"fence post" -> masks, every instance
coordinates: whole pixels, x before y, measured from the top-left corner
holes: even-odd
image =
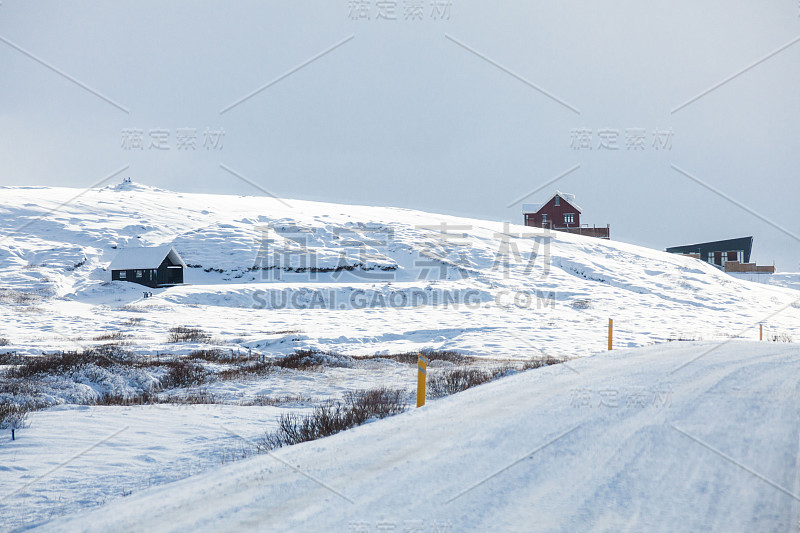
[[[613,319],[609,319],[608,330],[608,351],[612,350],[613,342]]]
[[[418,356],[418,368],[417,391],[417,399],[416,406],[420,407],[425,404],[426,390],[426,381],[427,359],[421,352]]]
[[[760,339],[758,340],[763,340],[763,324],[760,324]]]

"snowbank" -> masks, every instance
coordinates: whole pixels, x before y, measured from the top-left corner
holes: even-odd
[[[800,505],[800,480],[798,462],[800,349],[796,345],[734,341],[725,344],[681,343],[604,354],[513,376],[434,402],[425,407],[324,439],[279,450],[273,456],[260,456],[132,496],[67,521],[55,520],[41,531],[341,531],[416,528],[426,531],[788,531],[795,527]],[[110,442],[97,451],[107,453]]]

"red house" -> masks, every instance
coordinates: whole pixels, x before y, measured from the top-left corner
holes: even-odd
[[[590,227],[586,224],[581,224],[581,208],[576,204],[574,195],[556,191],[545,204],[523,204],[524,225],[534,227],[549,228],[555,230],[607,239],[610,239],[610,226],[598,228],[594,226]]]

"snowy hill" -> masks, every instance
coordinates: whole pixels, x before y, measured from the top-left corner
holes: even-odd
[[[416,519],[385,507],[410,509],[412,478],[428,496],[419,514],[429,531],[442,519],[456,528],[481,523],[481,529],[524,529],[537,518],[543,530],[579,530],[599,522],[601,530],[652,529],[698,502],[685,530],[753,523],[752,516],[763,517],[769,529],[794,521],[783,494],[750,487],[750,476],[695,464],[709,459],[667,421],[710,442],[797,494],[794,463],[797,441],[794,406],[797,351],[793,344],[733,342],[727,344],[665,343],[670,340],[727,342],[734,338],[757,339],[763,323],[765,340],[800,339],[800,290],[737,279],[699,261],[631,245],[515,225],[394,208],[353,206],[268,198],[178,193],[131,183],[91,190],[24,187],[0,188],[0,370],[7,372],[27,356],[102,346],[121,358],[75,364],[30,378],[0,374],[0,401],[35,404],[27,426],[12,443],[8,430],[0,431],[0,531],[44,523],[54,529],[156,530],[174,527],[162,518],[173,510],[187,528],[212,527],[230,519],[253,528],[348,530],[350,523]],[[417,360],[348,357],[399,354],[425,349],[453,352],[472,368],[488,368],[544,356],[570,360],[567,364],[539,369],[429,403],[425,409],[276,454],[331,480],[358,505],[299,482],[267,456],[219,471],[219,464],[248,454],[240,436],[252,441],[275,429],[282,413],[303,413],[354,390],[389,387],[413,400]],[[184,285],[155,289],[111,279],[109,265],[124,249],[172,244],[187,265]],[[568,430],[573,423],[582,426],[566,436],[560,454],[538,463],[541,473],[494,486],[479,506],[471,493],[449,507],[446,499],[518,455]],[[300,349],[328,351],[331,363],[319,367],[258,369]],[[672,499],[664,512],[650,499],[654,476],[664,476]],[[60,517],[119,499],[122,503],[64,527]],[[182,382],[166,379],[179,364],[195,365],[202,380]],[[183,479],[137,501],[154,511],[143,517],[129,499],[148,488]],[[442,359],[429,365],[429,378],[445,375],[456,363]],[[608,318],[614,318],[614,347],[643,349],[606,352]],[[737,510],[723,491],[728,486],[749,505]],[[618,403],[610,409],[589,408],[601,399]],[[174,338],[175,326],[194,333],[188,338]],[[726,439],[751,436],[726,449]],[[542,515],[542,499],[557,511]],[[201,509],[186,502],[199,493]],[[662,468],[652,456],[669,458]],[[262,502],[280,502],[280,512]],[[668,409],[665,395],[676,397]]]
[[[738,280],[698,261],[632,245],[499,223],[393,208],[350,206],[270,198],[177,193],[131,183],[86,191],[62,188],[8,187],[0,188],[0,313],[0,334],[10,351],[35,354],[96,344],[96,338],[121,329],[135,338],[132,351],[153,353],[176,348],[165,343],[169,326],[200,327],[221,347],[279,354],[306,347],[352,354],[374,354],[426,348],[450,349],[483,356],[524,357],[541,353],[570,357],[590,354],[604,347],[608,317],[616,319],[616,346],[639,346],[672,339],[715,339],[741,335],[754,339],[758,332],[744,330],[763,320],[768,334],[798,337],[799,291]],[[110,281],[109,264],[124,247],[173,244],[187,264],[186,285],[152,291],[154,297],[144,299],[140,285]]]
[[[796,290],[800,290],[800,273],[794,272],[796,273],[777,273],[770,275],[763,275],[751,273],[729,273],[738,279],[770,285],[788,287]]]
[[[427,531],[792,531],[800,518],[798,442],[800,352],[796,345],[734,341],[726,344],[682,343],[602,354],[528,373],[478,387],[418,409],[318,441],[303,443],[123,499],[93,512],[44,526],[45,531]]]

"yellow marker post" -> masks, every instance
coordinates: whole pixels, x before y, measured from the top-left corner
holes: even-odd
[[[612,350],[613,340],[613,319],[609,319],[608,330],[608,351]]]
[[[418,369],[417,392],[417,407],[421,407],[425,404],[426,390],[426,380],[427,360],[425,356],[419,353],[418,358]]]

